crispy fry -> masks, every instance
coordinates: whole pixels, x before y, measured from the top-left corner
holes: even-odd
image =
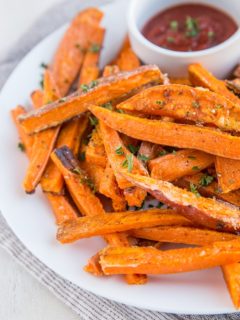
[[[202,246],[210,244],[217,241],[226,241],[235,239],[239,238],[238,236],[233,234],[211,230],[192,227],[178,226],[160,226],[158,227],[146,228],[133,230],[131,233],[134,237],[157,241],[161,242],[178,243],[193,245],[197,245]]]
[[[41,186],[43,191],[46,192],[50,192],[56,194],[62,194],[63,192],[63,186],[64,182],[62,174],[52,161],[53,160],[49,159],[48,163],[41,179]],[[56,142],[56,148],[59,148],[63,146],[67,146],[68,147],[72,150],[74,146],[76,138],[78,133],[79,119],[74,119],[62,126],[58,138]]]
[[[103,43],[105,30],[102,28],[97,28],[92,36],[91,40],[90,38],[91,43],[87,52],[85,55],[83,62],[82,68],[80,73],[79,82],[79,87],[80,85],[89,83],[93,80],[97,79],[99,77],[99,73],[100,73],[98,65],[102,46]]]
[[[52,210],[55,216],[57,226],[65,223],[70,220],[77,219],[78,215],[76,211],[73,207],[68,200],[66,196],[56,195],[50,193],[46,193],[47,198],[52,208]]]
[[[187,85],[190,86],[191,84],[191,83],[188,78],[170,78],[170,83],[175,84]]]
[[[44,99],[44,95],[43,91],[39,90],[36,90],[32,92],[31,97],[32,102],[33,106],[35,109],[40,108],[43,104]]]
[[[159,145],[144,141],[142,141],[138,152],[138,156],[140,159],[143,158],[144,162],[147,163],[157,157],[162,150],[163,152],[163,148]]]
[[[164,85],[152,87],[145,90],[116,106],[117,108],[129,111],[135,111],[150,115],[154,115],[171,117],[182,120],[190,120],[196,122],[213,125],[225,131],[239,131],[239,123],[240,110],[237,104],[232,102],[225,98],[220,94],[204,90],[200,88],[195,88],[184,85],[171,84],[173,85]]]
[[[225,82],[214,77],[208,70],[204,68],[201,64],[196,63],[194,64],[189,65],[188,70],[189,74],[189,78],[192,84],[196,86],[200,86],[206,88],[207,88],[212,91],[220,94],[231,101],[236,104],[239,104],[239,98],[232,93],[232,92],[228,90]]]
[[[189,66],[189,74],[191,81],[194,85],[200,85],[209,89],[219,94],[220,94],[234,103],[238,105],[240,104],[239,98],[230,91],[228,89],[225,82],[217,79],[210,72],[204,68],[199,64],[193,64]],[[240,162],[223,158],[224,157],[218,158],[217,156],[216,161],[216,168],[218,175],[218,179],[219,187],[223,192],[227,192],[238,189],[240,186]]]
[[[175,153],[168,154],[150,161],[148,165],[151,172],[151,177],[157,179],[168,181],[173,181],[187,175],[193,175],[210,166],[214,161],[214,157],[206,153],[195,150],[188,149],[184,150],[180,150]]]
[[[167,225],[173,221],[172,217],[168,217],[173,214],[176,218],[176,214],[174,210],[160,209],[153,209],[149,210],[145,210],[132,212],[133,211],[129,211],[114,213],[110,213],[103,215],[95,216],[93,220],[91,217],[87,217],[75,219],[66,223],[58,229],[57,238],[60,242],[64,243],[68,243],[76,241],[80,239],[85,238],[113,233],[118,232],[128,231],[128,230],[154,226]],[[178,215],[177,218],[181,219]],[[228,239],[231,239],[230,235]],[[183,219],[184,223],[186,221]]]
[[[89,163],[100,166],[104,168],[106,167],[107,160],[106,155],[106,154],[103,142],[99,128],[99,126],[96,126],[95,130],[93,130],[89,143],[86,149],[86,161]]]
[[[102,78],[97,81],[97,85],[92,88],[83,88],[63,100],[60,100],[55,103],[46,105],[40,109],[30,112],[19,118],[21,124],[26,132],[27,133],[31,133],[40,131],[50,127],[55,126],[76,116],[86,111],[89,105],[94,103],[103,104],[108,102],[131,91],[137,87],[140,87],[148,83],[155,81],[160,81],[161,77],[161,73],[157,66],[153,65],[146,65],[134,70],[130,72],[123,72],[113,76]]]
[[[81,168],[83,168],[86,172],[88,176],[93,183],[95,187],[96,192],[99,192],[100,186],[101,181],[104,174],[104,168],[100,166],[92,164],[90,164],[86,161],[82,162],[84,163],[80,163]]]
[[[235,307],[238,309],[240,308],[240,263],[233,263],[231,264],[224,264],[222,267],[222,269],[225,281],[228,287],[228,289]]]
[[[164,145],[172,146],[180,148],[187,148],[200,150],[211,154],[234,159],[240,159],[240,154],[238,151],[240,147],[240,138],[229,134],[220,132],[212,128],[201,127],[190,125],[173,123],[157,120],[144,119],[126,114],[122,114],[115,112],[97,106],[93,106],[89,108],[93,114],[107,125],[114,129],[134,138],[141,140]]]
[[[40,180],[48,162],[49,157],[53,148],[59,132],[60,127],[55,127],[57,128],[52,128],[40,133],[37,133],[34,137],[33,145],[32,146],[30,162],[23,183],[24,189],[26,193],[33,193]],[[46,69],[44,77],[44,102],[51,101],[58,99],[58,92],[53,78],[50,72]]]
[[[51,155],[51,158],[62,174],[64,178],[65,182],[74,201],[81,213],[84,215],[94,216],[95,215],[104,214],[105,212],[102,205],[100,201],[94,194],[92,191],[94,188],[93,182],[89,179],[84,171],[80,169],[79,165],[77,161],[74,157],[70,149],[65,146],[58,149],[55,149]]]
[[[139,67],[141,64],[139,59],[135,53],[133,51],[130,44],[128,37],[125,40],[123,45],[120,51],[116,60],[116,64],[122,72],[123,71],[127,71],[132,70]]]
[[[189,189],[190,185],[190,183],[195,186],[201,195],[208,197],[214,197],[229,203],[235,206],[240,207],[240,190],[236,190],[231,192],[225,193],[220,193],[218,187],[218,185],[216,181],[212,181],[211,183],[206,186],[207,185],[202,185],[202,181],[206,180],[206,175],[202,173],[200,173],[193,176],[186,176],[182,179],[179,180],[175,183],[179,186]]]
[[[108,161],[100,182],[99,188],[99,192],[113,200],[112,201],[112,204],[114,211],[122,211],[126,209],[126,201],[124,197],[122,192],[118,186],[116,180],[114,173],[109,162]]]
[[[82,115],[79,120],[78,132],[76,136],[76,138],[74,143],[73,152],[74,156],[78,158],[79,157],[80,147],[82,140],[84,134],[87,129],[89,121],[88,122],[88,117],[87,117],[84,115]]]
[[[100,130],[102,135],[103,141],[108,158],[109,161],[116,177],[117,182],[120,188],[125,190],[124,191],[125,198],[130,206],[141,206],[142,203],[146,196],[146,192],[139,188],[136,188],[124,178],[119,175],[119,169],[126,170],[145,175],[149,175],[147,171],[140,161],[132,154],[130,152],[124,145],[117,132],[104,124],[105,123],[100,122]]]
[[[218,179],[218,183],[219,189],[222,193],[227,193],[233,190],[236,190],[240,188],[240,161],[236,160],[228,159],[220,157],[216,157],[215,164]]]
[[[63,147],[55,150],[52,154],[51,157],[54,162],[62,173],[68,188],[74,201],[82,214],[88,216],[96,216],[100,215],[105,214],[103,207],[99,199],[95,196],[90,187],[92,184],[88,177],[86,175],[80,168],[78,162],[74,158],[72,153],[67,147]],[[129,242],[125,233],[119,233],[117,234],[110,234],[105,237],[106,241],[111,245],[116,246],[130,246]],[[141,284],[146,282],[146,277],[139,275],[135,275],[131,276],[127,276],[126,278],[129,283]],[[91,270],[91,268],[86,267],[86,269]]]
[[[125,178],[126,178],[137,186],[142,188],[151,194],[160,201],[178,210],[178,212],[188,218],[195,223],[213,229],[217,230],[235,232],[240,230],[240,211],[236,208],[231,207],[214,199],[206,198],[202,197],[198,194],[179,188],[168,182],[160,180],[156,180],[145,176],[135,175],[129,173],[123,172]]]
[[[26,134],[20,125],[18,120],[18,116],[22,114],[25,114],[26,112],[25,108],[19,105],[15,108],[11,110],[11,115],[17,129],[19,136],[20,140],[24,146],[26,152],[28,157],[30,157],[31,153],[31,150],[33,142],[33,137]]]
[[[240,242],[238,238],[237,240],[216,242],[212,244],[198,248],[188,248],[168,250],[163,251],[150,247],[134,247],[128,248],[114,247],[108,247],[100,252],[100,262],[103,271],[106,275],[117,274],[130,274],[134,272],[148,274],[164,274],[186,272],[214,267],[232,263],[238,262],[240,258]]]
[[[79,13],[74,19],[64,35],[64,36],[60,43],[55,55],[52,66],[53,75],[56,80],[57,87],[60,89],[61,96],[65,96],[76,77],[78,73],[83,62],[85,52],[89,46],[89,40],[94,36],[95,32],[99,30],[99,24],[103,16],[103,14],[99,9],[95,8],[89,8]]]

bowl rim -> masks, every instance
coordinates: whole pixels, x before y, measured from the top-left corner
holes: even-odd
[[[128,28],[135,38],[140,42],[146,47],[151,50],[163,55],[181,58],[186,58],[204,56],[217,53],[229,47],[240,39],[240,24],[237,30],[233,35],[223,42],[213,47],[207,49],[196,51],[190,51],[184,52],[180,51],[176,51],[160,47],[153,43],[143,36],[143,35],[137,26],[136,22],[135,7],[138,3],[139,6],[139,0],[131,0],[127,17]],[[213,6],[210,0],[209,1],[209,5]]]

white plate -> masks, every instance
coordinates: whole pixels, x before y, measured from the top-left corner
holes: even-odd
[[[69,245],[60,245],[55,239],[56,228],[53,216],[46,200],[39,189],[34,195],[26,195],[21,186],[27,164],[27,158],[17,148],[18,139],[16,131],[10,117],[9,111],[19,103],[24,105],[29,104],[29,94],[38,86],[41,72],[40,62],[50,62],[56,47],[66,27],[66,25],[49,36],[36,46],[21,62],[9,78],[2,91],[0,98],[0,117],[1,121],[0,132],[0,164],[1,168],[0,187],[0,208],[7,221],[15,233],[29,250],[45,264],[60,275],[81,287],[101,296],[130,305],[159,311],[175,313],[200,314],[229,313],[234,311],[220,268],[196,272],[174,275],[149,277],[148,284],[141,286],[129,286],[124,282],[122,277],[96,278],[84,272],[83,267],[88,259],[104,246],[103,240],[97,238],[85,240]],[[107,32],[101,64],[103,65],[113,57],[120,45],[126,31],[126,21],[127,1],[120,1],[102,7],[106,14],[104,22]]]

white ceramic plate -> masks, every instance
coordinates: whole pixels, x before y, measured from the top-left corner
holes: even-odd
[[[19,103],[25,105],[29,104],[29,95],[38,86],[41,72],[40,66],[41,62],[50,63],[56,47],[66,27],[66,25],[49,36],[36,46],[21,62],[9,78],[2,91],[0,98],[0,117],[1,121],[0,130],[0,165],[1,169],[0,188],[0,208],[7,221],[15,233],[29,250],[45,264],[60,275],[81,287],[101,296],[130,305],[165,312],[195,314],[229,313],[234,311],[229,295],[219,268],[197,272],[174,275],[149,277],[149,283],[143,286],[129,286],[124,282],[122,277],[96,278],[84,272],[83,267],[88,259],[105,245],[100,238],[83,240],[71,245],[60,245],[55,239],[56,228],[53,216],[46,200],[39,189],[34,195],[26,195],[21,186],[27,164],[26,156],[19,151],[17,147],[18,139],[16,131],[10,117],[9,111]],[[105,11],[104,24],[107,31],[101,64],[103,65],[114,56],[122,42],[126,29],[126,21],[127,1],[122,0],[101,8]]]

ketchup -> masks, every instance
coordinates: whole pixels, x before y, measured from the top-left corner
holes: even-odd
[[[174,6],[160,12],[154,16],[147,22],[142,31],[142,34],[150,41],[158,46],[175,51],[195,51],[207,49],[215,46],[223,42],[233,35],[237,31],[238,27],[237,23],[228,14],[213,7],[201,4],[184,4],[182,5]]]

